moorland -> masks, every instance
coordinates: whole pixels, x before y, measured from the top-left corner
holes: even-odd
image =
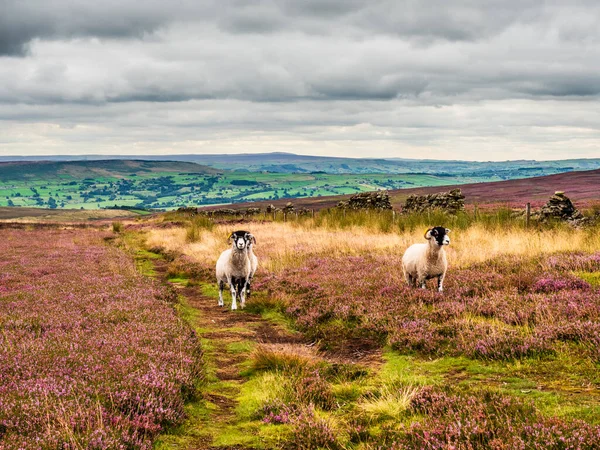
[[[26,224],[21,228],[1,229],[2,258],[0,392],[0,445],[4,448],[69,448],[248,449],[252,448],[327,449],[547,449],[594,449],[600,445],[599,349],[600,311],[600,231],[596,225],[576,230],[562,223],[530,223],[506,209],[498,208],[478,212],[414,214],[393,217],[390,212],[340,212],[329,209],[283,222],[281,217],[253,220],[223,217],[217,220],[175,212],[118,221],[101,221],[83,230],[58,223],[55,229]],[[261,260],[252,295],[243,311],[218,308],[213,266],[233,229],[250,229],[257,239],[255,251]],[[403,251],[413,242],[423,242],[423,231],[433,223],[452,228],[445,293],[409,288],[403,280],[400,261]]]

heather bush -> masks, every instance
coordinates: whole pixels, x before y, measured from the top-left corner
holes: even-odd
[[[324,410],[332,410],[336,405],[336,400],[330,385],[324,378],[319,369],[313,371],[294,376],[290,381],[295,402],[305,404],[311,404]]]
[[[287,424],[291,422],[292,418],[298,414],[298,408],[294,405],[288,405],[279,399],[267,401],[256,414],[264,423],[273,424]]]
[[[486,265],[478,264],[467,268],[451,270],[446,282],[446,292],[440,294],[431,289],[421,290],[407,287],[401,272],[400,255],[367,255],[339,257],[317,257],[308,259],[302,267],[292,268],[282,274],[266,276],[259,282],[261,287],[287,305],[286,312],[294,317],[299,327],[314,339],[320,339],[325,345],[334,346],[352,339],[371,339],[390,344],[396,350],[438,355],[465,355],[472,358],[497,360],[542,357],[553,354],[556,340],[551,331],[556,325],[586,320],[596,323],[600,322],[600,304],[597,291],[586,282],[563,270],[550,270],[540,274],[540,267],[575,267],[569,260],[563,266],[558,256],[551,256],[543,260],[537,259],[498,257]],[[596,338],[589,336],[582,339],[591,345]],[[584,261],[594,261],[593,254]]]
[[[0,245],[1,260],[0,310],[0,447],[29,449],[48,448],[131,448],[150,449],[155,435],[169,425],[177,423],[184,417],[183,402],[195,393],[197,384],[202,377],[201,352],[197,337],[183,321],[177,317],[172,306],[173,294],[162,286],[138,274],[132,261],[122,251],[104,246],[100,233],[92,231],[45,231],[3,230]]]
[[[592,254],[588,254],[573,252],[575,253],[565,253],[549,256],[544,263],[551,269],[563,271],[572,271],[595,272],[600,271],[600,252]]]
[[[319,449],[336,450],[342,448],[336,438],[336,433],[328,421],[318,416],[311,405],[302,409],[296,416],[292,418],[291,423],[293,426],[293,438],[288,447],[294,450],[310,450]]]
[[[398,429],[388,429],[379,437],[381,448],[406,449],[425,449],[438,450],[451,448],[508,450],[514,448],[537,449],[592,449],[600,446],[600,427],[576,420],[565,420],[544,417],[530,404],[517,399],[486,391],[473,395],[458,394],[426,386],[412,398],[411,410],[417,419],[409,425],[402,426]]]
[[[572,291],[577,290],[587,290],[591,288],[590,284],[583,280],[574,276],[567,276],[565,275],[558,277],[554,275],[545,275],[537,280],[533,286],[532,290],[537,293],[552,293],[564,290]]]

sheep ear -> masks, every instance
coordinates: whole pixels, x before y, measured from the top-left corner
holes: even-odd
[[[431,239],[432,235],[431,234],[432,228],[429,228],[426,232],[424,236],[427,240]]]
[[[234,233],[230,233],[232,234],[228,237],[227,242],[230,243],[231,243],[231,242],[234,238]]]
[[[445,231],[446,234],[449,234],[451,231],[451,229],[446,228]]]
[[[250,235],[251,237],[251,242],[254,244],[256,244],[256,237],[255,239],[254,235]]]

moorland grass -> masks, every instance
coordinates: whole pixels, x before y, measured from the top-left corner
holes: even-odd
[[[560,224],[534,224],[526,229],[523,218],[501,212],[456,217],[417,215],[407,218],[332,213],[283,222],[220,223],[204,233],[200,242],[186,243],[185,227],[149,230],[147,243],[182,253],[206,270],[206,282],[212,282],[210,272],[219,253],[228,246],[226,238],[237,226],[252,230],[258,241],[255,250],[262,262],[254,284],[255,313],[281,315],[321,346],[334,351],[340,343],[374,337],[384,347],[384,366],[367,370],[357,377],[335,375],[331,364],[313,354],[299,357],[297,352],[257,347],[251,357],[248,387],[279,379],[277,401],[270,395],[251,399],[240,396],[240,412],[255,423],[256,434],[266,433],[286,442],[290,448],[414,448],[445,448],[450,445],[474,449],[522,447],[539,448],[558,442],[560,436],[572,444],[580,435],[584,442],[578,448],[593,448],[598,444],[600,399],[593,387],[599,384],[597,333],[600,314],[597,275],[600,271],[600,238],[597,228],[575,230]],[[402,278],[400,260],[404,249],[414,242],[422,242],[426,226],[441,224],[453,229],[447,289],[445,294],[407,289]],[[455,420],[477,425],[465,434],[453,434]],[[512,416],[497,415],[504,407]],[[215,297],[214,287],[203,291]],[[298,440],[306,432],[307,441]]]

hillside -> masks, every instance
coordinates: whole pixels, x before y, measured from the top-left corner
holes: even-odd
[[[410,173],[460,176],[465,177],[485,177],[491,181],[539,176],[578,170],[591,170],[600,168],[600,159],[578,159],[549,161],[521,160],[496,162],[476,161],[458,161],[391,158],[352,158],[305,155],[299,155],[288,153],[277,152],[253,154],[200,154],[116,156],[104,155],[67,156],[63,155],[45,156],[44,160],[61,161],[134,160],[191,162],[225,170],[244,172],[301,173],[322,172],[333,174],[405,174]],[[0,156],[0,161],[17,161],[24,162],[33,161],[41,157]]]
[[[459,187],[466,197],[466,203],[479,205],[505,203],[512,204],[524,204],[529,201],[534,205],[539,205],[543,203],[557,190],[565,191],[573,201],[581,203],[600,202],[600,170],[571,172],[545,176],[496,182],[474,183],[464,184],[389,190],[390,195],[394,208],[400,208],[408,196],[413,194],[422,195],[445,191]],[[292,200],[295,206],[318,209],[333,207],[340,201],[349,197],[349,195],[328,197],[296,199]],[[236,209],[251,206],[264,206],[271,204],[280,207],[286,204],[289,198],[277,201],[269,202],[260,202],[236,205]]]
[[[0,162],[0,181],[17,180],[24,180],[47,181],[57,179],[63,180],[72,179],[76,180],[88,178],[108,177],[116,178],[142,174],[177,173],[214,174],[222,172],[213,168],[191,163],[171,161],[164,161],[158,162],[138,160],[97,160],[93,161],[41,161],[19,162]]]

